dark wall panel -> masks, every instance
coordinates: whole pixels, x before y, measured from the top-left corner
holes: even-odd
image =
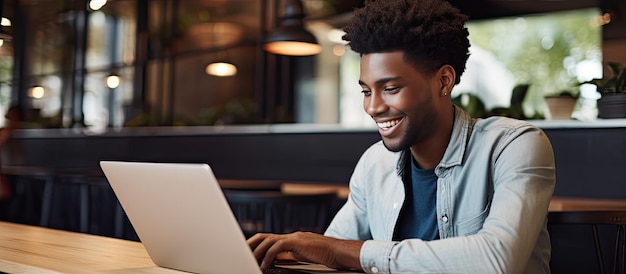
[[[19,137],[12,141],[10,147],[3,151],[3,165],[21,165],[45,167],[97,169],[99,160],[155,161],[160,162],[200,162],[209,163],[219,178],[238,179],[304,181],[346,184],[360,155],[372,144],[381,139],[376,131],[352,132],[224,134],[132,135],[95,136],[73,135],[58,137]],[[626,198],[626,128],[553,128],[545,130],[554,147],[557,169],[557,183],[555,195],[568,196],[608,198]]]

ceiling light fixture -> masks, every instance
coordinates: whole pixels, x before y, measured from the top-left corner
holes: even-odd
[[[232,63],[228,61],[228,49],[224,49],[225,58],[218,58],[222,51],[219,51],[219,40],[221,36],[220,34],[218,37],[218,33],[224,33],[225,28],[220,28],[220,26],[228,26],[228,23],[213,22],[211,26],[213,27],[211,34],[212,50],[218,49],[217,56],[218,56],[217,60],[209,64],[205,67],[205,72],[209,75],[224,77],[233,76],[237,74],[237,66]]]
[[[5,17],[2,17],[0,21],[0,25],[4,27],[12,26],[11,25],[11,20]]]
[[[38,85],[34,85],[29,89],[29,93],[28,94],[31,98],[40,99],[44,97],[45,95],[45,90],[42,86]]]
[[[114,89],[120,86],[121,80],[120,76],[115,73],[112,73],[105,78],[106,86],[109,88]]]
[[[264,49],[268,52],[281,55],[296,56],[307,56],[321,53],[321,47],[317,42],[316,37],[304,28],[304,19],[305,15],[303,6],[300,0],[287,0],[285,4],[284,14],[281,20],[279,28],[270,33],[265,42]]]
[[[215,62],[210,64],[206,67],[205,71],[207,74],[222,77],[233,76],[237,74],[237,67],[234,65],[230,63],[223,61],[218,61],[220,62]]]
[[[11,41],[13,37],[10,35],[5,33],[2,28],[4,26],[10,26],[11,24],[9,19],[4,20],[6,19],[3,16],[2,18],[3,10],[3,0],[0,0],[0,45],[1,47],[3,43],[4,45],[4,41]]]
[[[1,30],[5,27],[9,27],[11,26],[11,22],[8,18],[2,17],[1,16],[0,27],[0,47],[3,45],[5,40],[9,42],[12,38],[12,36],[5,33]],[[0,9],[0,14],[1,12],[1,7]]]
[[[89,3],[89,8],[94,11],[100,10],[105,4],[106,6],[107,0],[90,0]]]

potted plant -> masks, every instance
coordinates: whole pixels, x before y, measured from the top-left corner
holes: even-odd
[[[615,62],[608,62],[607,66],[609,67],[610,75],[606,77],[593,79],[582,83],[588,83],[596,85],[597,89],[601,96],[597,102],[597,106],[600,118],[626,118],[626,67],[619,63]]]
[[[546,113],[546,119],[557,120],[570,120],[578,98],[577,95],[568,90],[564,90],[559,93],[551,95],[544,96],[546,103],[548,111]]]

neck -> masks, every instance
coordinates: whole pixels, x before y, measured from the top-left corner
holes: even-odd
[[[435,133],[430,136],[426,141],[411,146],[410,150],[415,161],[421,169],[434,169],[440,162],[450,141],[454,122],[454,106],[450,111],[442,112],[440,122],[441,126],[437,127]]]

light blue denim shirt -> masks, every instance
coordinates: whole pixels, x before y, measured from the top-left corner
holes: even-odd
[[[405,196],[402,175],[405,171],[407,151],[394,153],[387,150],[381,142],[372,145],[361,157],[350,180],[350,194],[346,203],[337,214],[324,235],[345,239],[366,240],[360,251],[361,266],[367,273],[534,273],[550,273],[549,263],[551,250],[549,235],[546,227],[548,206],[555,186],[555,169],[553,151],[550,143],[543,131],[526,122],[502,117],[495,117],[484,119],[473,119],[459,107],[455,107],[455,121],[450,141],[441,162],[435,169],[437,177],[437,211],[440,239],[431,241],[415,239],[392,241],[394,230]]]

